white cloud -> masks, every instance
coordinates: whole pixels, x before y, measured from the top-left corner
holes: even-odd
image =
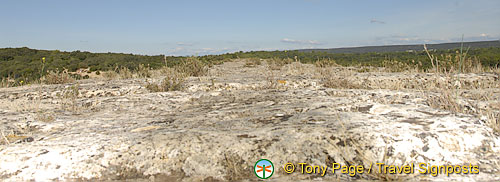
[[[285,39],[279,40],[284,43],[299,44],[305,44],[316,45],[320,45],[324,44],[324,43],[314,40],[296,40],[287,38],[283,38]]]

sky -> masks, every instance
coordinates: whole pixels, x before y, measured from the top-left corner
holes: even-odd
[[[500,39],[500,0],[426,0],[412,1],[390,0],[345,0],[341,1],[329,0],[181,0],[176,1],[162,0],[49,0],[45,1],[33,0],[1,0],[0,5],[0,48],[9,47],[26,47],[38,49],[70,51],[77,50],[95,52],[116,52],[149,55],[174,55],[178,56],[216,54],[239,51],[266,50],[284,50],[310,48],[328,48],[382,45],[436,43],[461,41],[462,34],[466,41],[495,40]]]

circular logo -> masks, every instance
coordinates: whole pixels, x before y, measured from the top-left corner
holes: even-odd
[[[269,160],[265,159],[261,159],[255,163],[254,168],[254,172],[257,177],[261,179],[267,179],[271,177],[273,175],[274,171],[274,167],[273,163]]]

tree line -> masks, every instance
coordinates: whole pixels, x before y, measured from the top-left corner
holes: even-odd
[[[55,50],[37,50],[24,47],[22,48],[4,48],[0,49],[0,77],[4,78],[8,77],[13,79],[36,80],[45,74],[48,70],[58,71],[65,69],[69,71],[75,71],[80,68],[88,68],[92,71],[107,71],[125,67],[131,70],[137,69],[139,65],[143,65],[153,69],[159,68],[163,66],[173,67],[188,57],[174,56],[166,56],[162,55],[152,56],[116,53],[94,53],[78,51],[67,52]],[[425,51],[395,52],[378,53],[376,52],[360,53],[331,53],[320,51],[312,51],[308,52],[295,50],[296,51],[260,51],[238,52],[215,55],[210,55],[195,57],[208,65],[219,64],[227,60],[241,58],[252,58],[265,59],[276,58],[297,60],[303,63],[313,63],[319,60],[330,60],[342,66],[383,66],[383,62],[387,60],[394,60],[408,64],[421,63],[423,68],[428,68],[432,66]],[[482,48],[472,49],[467,52],[467,56],[480,60],[482,65],[488,67],[498,67],[500,64],[500,48],[496,47]],[[432,50],[431,54],[435,55],[443,59],[447,56],[458,54],[459,49],[451,49],[447,50]],[[46,61],[42,62],[44,56]]]

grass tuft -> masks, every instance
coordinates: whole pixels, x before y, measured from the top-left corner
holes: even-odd
[[[175,91],[179,91],[183,89],[183,84],[185,80],[186,76],[186,74],[181,73],[176,71],[176,70],[166,68],[161,72],[166,75],[161,82],[157,84],[148,82],[146,86],[145,87],[151,92],[160,92]]]
[[[180,64],[175,66],[174,68],[177,72],[187,75],[185,76],[189,76],[198,77],[207,75],[208,71],[208,65],[203,62],[199,59],[195,57],[191,57],[181,61],[181,63]]]
[[[248,58],[250,59],[245,59],[245,63],[244,67],[255,67],[261,65],[262,63],[261,59],[257,58]]]
[[[42,83],[49,84],[59,84],[74,83],[75,81],[75,79],[68,73],[64,70],[65,71],[48,71],[46,75],[41,79],[42,81]]]

